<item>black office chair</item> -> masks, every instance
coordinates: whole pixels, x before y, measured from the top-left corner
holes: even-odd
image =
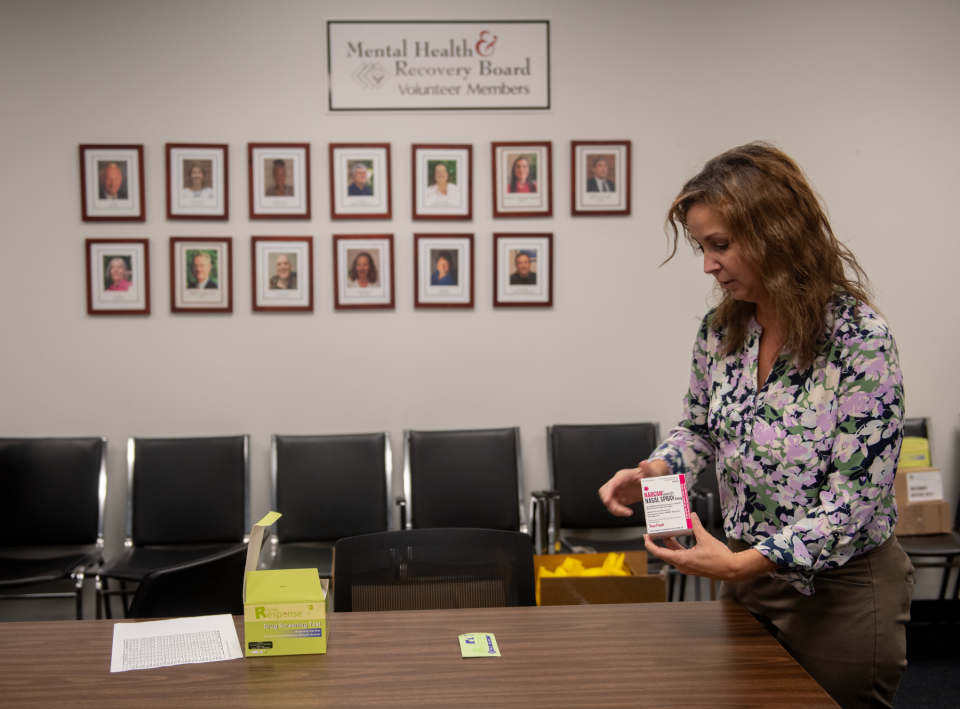
[[[221,614],[243,615],[243,585],[247,548],[245,544],[209,556],[182,564],[152,571],[144,576],[139,585],[126,617],[141,619],[147,618],[190,617]]]
[[[74,580],[74,590],[65,592],[26,592],[2,593],[0,599],[71,598],[75,599],[77,620],[82,618],[82,588],[86,572],[102,561],[105,492],[107,438],[2,438],[0,442],[0,519],[8,532],[0,537],[0,591],[16,590],[33,585],[69,578]]]
[[[389,432],[353,435],[298,436],[272,436],[273,509],[281,513],[271,540],[271,569],[317,568],[321,577],[331,576],[333,545],[340,538],[385,531],[390,529],[392,476],[392,457]]]
[[[942,568],[943,572],[938,600],[945,600],[951,573],[954,568],[960,568],[960,544],[960,500],[958,500],[953,530],[948,534],[908,536],[898,537],[898,541],[904,550],[911,558],[916,568]],[[925,418],[904,419],[903,428],[903,435],[924,438],[930,441],[929,421]],[[960,572],[959,570],[952,595],[953,600],[960,598]],[[917,559],[928,559],[942,557],[944,561],[917,561]],[[933,460],[931,445],[931,465]]]
[[[551,489],[560,494],[561,541],[569,551],[614,552],[643,549],[642,535],[645,531],[644,511],[642,501],[632,505],[633,515],[629,517],[618,517],[609,513],[600,500],[598,490],[620,469],[635,467],[655,450],[659,440],[659,426],[655,422],[605,425],[557,425],[547,428],[548,473]]]
[[[107,618],[111,617],[110,596],[121,595],[126,613],[127,598],[134,592],[125,584],[138,582],[151,571],[194,561],[244,544],[249,527],[249,435],[228,437],[165,439],[130,438],[128,442],[128,509],[126,549],[118,556],[107,561],[97,577],[98,616],[102,602]],[[120,589],[109,589],[109,578],[119,581]]]
[[[385,532],[342,539],[336,544],[334,612],[535,606],[535,592],[532,543],[529,536],[519,532],[483,529],[437,528]]]
[[[526,531],[519,428],[448,431],[404,431],[404,497],[397,499],[401,515],[401,528],[465,527],[522,531]]]

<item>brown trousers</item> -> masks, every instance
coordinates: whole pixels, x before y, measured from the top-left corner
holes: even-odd
[[[909,619],[910,603],[914,585],[913,566],[894,536],[879,547],[849,560],[840,568],[819,572],[814,578],[815,593],[809,596],[801,594],[789,584],[766,575],[743,582],[721,584],[720,599],[737,600],[759,619],[776,639],[843,709],[890,706],[906,664],[905,624]],[[735,553],[751,548],[741,540],[728,540],[728,545]]]

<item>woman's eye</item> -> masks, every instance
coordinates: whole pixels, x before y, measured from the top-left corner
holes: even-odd
[[[724,242],[725,243],[715,243],[714,245],[717,250],[724,251],[728,248],[729,244]]]

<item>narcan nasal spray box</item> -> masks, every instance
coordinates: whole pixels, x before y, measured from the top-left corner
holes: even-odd
[[[667,538],[693,534],[691,517],[685,475],[681,474],[643,478],[643,500],[648,534],[653,538]]]

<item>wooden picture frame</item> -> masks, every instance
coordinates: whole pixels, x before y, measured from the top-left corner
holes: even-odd
[[[313,290],[313,236],[253,236],[251,242],[251,278],[252,310],[256,312],[310,312],[314,311]]]
[[[166,143],[166,204],[168,220],[229,220],[229,169],[228,162],[229,146],[225,144]]]
[[[552,217],[553,213],[552,141],[530,142],[495,142],[491,144],[493,192],[493,217],[498,218]]]
[[[311,220],[311,172],[309,143],[248,143],[248,179],[249,219],[254,220]]]
[[[474,234],[414,234],[414,272],[415,308],[474,308]]]
[[[170,305],[172,313],[233,313],[232,252],[232,237],[170,237],[169,245],[170,263]]]
[[[553,235],[549,233],[494,233],[494,307],[553,307],[553,266],[554,258]]]
[[[110,239],[87,238],[85,242],[86,286],[87,315],[149,315],[151,311],[150,286],[149,240],[120,238]]]
[[[393,234],[375,234],[371,235],[333,235],[334,265],[334,299],[335,309],[391,309],[395,307]]]
[[[571,141],[571,216],[627,216],[631,214],[631,141]]]
[[[79,144],[82,220],[89,222],[117,221],[142,222],[146,220],[144,177],[144,144]]]
[[[391,143],[331,143],[328,147],[329,157],[330,211],[331,219],[340,220],[392,219]]]
[[[412,191],[412,219],[417,220],[471,220],[473,201],[473,164],[471,144],[412,144],[411,149]]]

